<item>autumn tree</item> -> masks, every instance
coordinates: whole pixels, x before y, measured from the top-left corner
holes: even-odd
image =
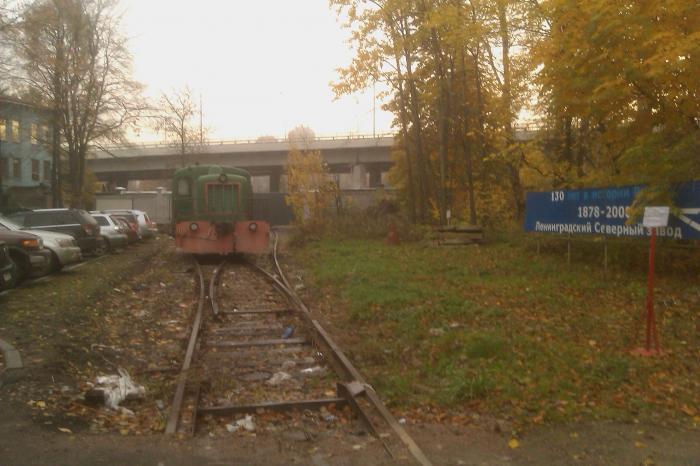
[[[68,164],[68,192],[71,206],[82,206],[86,175],[85,160],[90,147],[103,141],[120,141],[126,127],[135,123],[143,106],[139,98],[141,86],[131,78],[131,58],[125,38],[121,35],[115,0],[38,0],[27,5],[21,14],[19,26],[13,29],[12,46],[20,65],[13,70],[13,77],[37,97],[38,102],[53,109],[60,138],[54,140],[66,152]],[[55,193],[61,193],[60,178],[54,176]],[[54,157],[54,172],[60,173],[60,157]]]
[[[294,128],[288,132],[287,137],[288,142],[294,146],[298,147],[302,147],[303,149],[308,150],[313,142],[315,141],[316,137],[315,133],[312,128],[303,125],[299,125]]]
[[[0,94],[7,93],[9,81],[9,70],[10,54],[11,48],[8,43],[9,30],[13,23],[13,11],[8,7],[8,2],[4,0],[0,0]]]
[[[393,111],[398,131],[392,180],[402,191],[411,221],[444,223],[447,209],[472,222],[502,224],[523,218],[525,190],[649,182],[661,196],[667,183],[699,176],[700,159],[695,155],[700,147],[699,53],[700,11],[692,0],[655,1],[629,4],[594,0],[585,3],[569,0],[330,0],[349,28],[355,54],[332,87],[338,95],[360,91],[379,81],[387,86],[385,109]],[[535,140],[525,141],[516,136],[519,117],[525,107],[544,123]]]
[[[398,161],[395,172],[406,196],[409,216],[420,222],[437,221],[444,224],[448,209],[476,224],[478,204],[483,204],[483,211],[509,211],[518,216],[522,211],[523,188],[520,182],[521,154],[514,136],[513,124],[529,90],[525,84],[531,65],[524,60],[527,30],[534,20],[529,3],[503,0],[459,1],[397,0],[333,0],[332,4],[346,17],[356,54],[349,66],[340,70],[340,77],[334,88],[337,94],[354,92],[379,79],[389,87],[387,108],[395,113],[399,134],[397,141],[403,155]]]
[[[154,127],[158,132],[162,133],[168,142],[177,148],[183,168],[189,163],[190,154],[199,153],[205,150],[209,129],[202,126],[201,117],[201,108],[192,95],[192,90],[187,86],[182,89],[168,93],[162,93],[153,117]]]
[[[561,171],[559,184],[649,183],[663,195],[663,187],[671,182],[696,178],[700,173],[700,164],[697,154],[700,147],[700,62],[696,59],[700,49],[700,12],[695,1],[684,0],[620,3],[597,0],[584,3],[562,0],[549,0],[542,5],[549,24],[548,33],[534,48],[541,68],[538,78],[543,113],[547,115],[553,142],[552,153],[571,169]],[[553,164],[550,156],[545,162]]]
[[[320,151],[302,150],[294,145],[289,153],[286,168],[288,191],[286,201],[293,211],[296,221],[301,225],[317,224],[327,219],[331,212],[333,206],[339,195],[337,183],[331,178],[326,164],[321,155]]]
[[[407,178],[398,184],[404,187],[411,221],[427,221],[430,208],[430,175],[429,162],[424,149],[422,105],[420,101],[419,79],[415,73],[418,58],[420,41],[411,13],[415,2],[397,1],[332,0],[330,4],[347,17],[346,26],[352,30],[352,43],[357,52],[349,66],[339,70],[339,80],[333,86],[336,94],[341,95],[361,91],[376,82],[386,83],[390,88],[394,98],[386,107],[396,113],[400,129],[399,145],[404,158],[397,160]]]

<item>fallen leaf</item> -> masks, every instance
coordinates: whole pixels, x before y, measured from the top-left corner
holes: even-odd
[[[697,413],[697,411],[693,408],[687,405],[683,405],[681,409],[682,412],[691,417],[694,417]]]
[[[58,427],[58,430],[61,432],[68,434],[72,434],[73,432],[68,428],[62,427]]]
[[[508,442],[508,444],[509,448],[514,449],[519,448],[520,444],[518,440],[514,438]]]

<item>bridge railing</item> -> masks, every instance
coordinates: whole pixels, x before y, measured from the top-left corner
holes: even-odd
[[[204,146],[210,147],[212,146],[254,144],[285,143],[290,143],[289,138],[275,138],[271,137],[244,138],[242,139],[225,139],[204,141]],[[312,142],[322,141],[359,140],[377,139],[388,137],[393,137],[397,134],[390,132],[383,132],[374,134],[343,134],[315,136]],[[106,145],[101,147],[102,151],[118,150],[123,149],[152,149],[173,147],[177,145],[175,142],[150,142],[146,143],[132,143],[116,145]],[[513,124],[513,131],[521,133],[536,133],[544,128],[544,123],[539,121],[527,121]]]
[[[290,142],[289,138],[273,138],[272,136],[268,137],[260,137],[252,139],[232,139],[210,140],[204,142],[203,146],[237,145],[242,144],[258,144],[281,143],[286,143]],[[386,132],[373,134],[344,134],[325,136],[315,136],[311,142],[324,141],[351,140],[359,140],[376,139],[388,137],[394,137],[396,133]],[[106,150],[114,150],[132,148],[146,149],[151,148],[164,148],[176,146],[178,143],[170,142],[151,142],[147,143],[132,143],[116,145],[106,145],[101,147]]]

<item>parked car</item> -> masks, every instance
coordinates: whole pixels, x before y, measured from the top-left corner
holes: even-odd
[[[75,238],[83,254],[98,253],[104,246],[104,240],[100,234],[100,227],[94,218],[84,210],[65,208],[61,209],[42,209],[18,212],[8,215],[9,218],[28,230],[45,230],[68,234]]]
[[[44,246],[52,252],[50,267],[51,272],[60,270],[67,265],[82,261],[82,254],[77,242],[71,235],[42,230],[31,230],[31,233],[39,237],[43,240]],[[24,230],[24,228],[11,220],[0,216],[0,226],[13,231]]]
[[[138,226],[141,238],[153,238],[157,232],[157,226],[151,221],[146,212],[133,209],[109,209],[100,211],[104,213],[120,215],[132,215]]]
[[[14,287],[17,281],[18,271],[15,263],[11,260],[7,246],[4,241],[0,241],[0,292]]]
[[[0,240],[5,243],[11,260],[15,265],[17,269],[17,282],[29,277],[41,276],[49,272],[51,256],[51,251],[45,248],[42,239],[35,235],[25,231],[13,231],[4,227],[0,227]]]
[[[117,248],[123,247],[128,244],[128,238],[121,225],[116,224],[112,218],[107,214],[97,213],[91,212],[91,214],[96,220],[100,226],[100,233],[105,239],[106,252],[111,251]]]
[[[112,218],[117,218],[122,220],[126,222],[130,229],[135,232],[137,236],[137,240],[141,240],[143,238],[141,234],[137,219],[134,215],[130,214],[122,213],[116,214],[111,214]]]
[[[123,232],[127,235],[128,241],[130,244],[138,241],[140,237],[138,230],[138,226],[133,223],[129,223],[125,218],[115,215],[111,215],[112,220],[116,223],[121,227]]]

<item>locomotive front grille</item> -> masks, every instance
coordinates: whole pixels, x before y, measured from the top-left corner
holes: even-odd
[[[238,208],[238,184],[207,184],[206,199],[207,211],[212,212],[235,212]]]

